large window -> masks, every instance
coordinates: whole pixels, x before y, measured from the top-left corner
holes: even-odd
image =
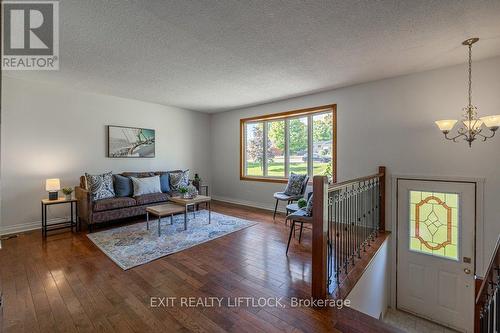
[[[286,182],[290,173],[307,174],[311,177],[315,175],[329,175],[335,182],[336,176],[336,144],[335,139],[336,135],[336,105],[329,105],[320,107],[245,119],[241,119],[241,163],[240,178],[246,180],[253,180]]]

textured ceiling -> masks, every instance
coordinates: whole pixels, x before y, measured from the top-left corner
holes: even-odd
[[[459,44],[468,37],[477,36],[483,38],[475,49],[475,60],[500,54],[500,0],[405,0],[380,0],[309,1],[289,0],[276,1],[222,0],[178,1],[60,0],[60,72],[3,72],[9,76],[61,84],[84,90],[154,102],[207,112],[216,112],[350,85],[363,82],[465,62],[466,49]]]

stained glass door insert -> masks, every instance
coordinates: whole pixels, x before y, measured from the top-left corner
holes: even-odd
[[[410,212],[409,217],[410,229],[410,239],[409,246],[410,250],[454,260],[459,260],[459,255],[458,251],[459,245],[459,216],[458,212],[459,206],[459,195],[455,193],[451,193],[429,192],[410,190]]]
[[[475,241],[476,195],[476,186],[474,182],[426,179],[396,179],[397,188],[396,259],[396,280],[397,308],[426,318],[461,332],[473,332],[473,321],[475,301],[474,294]]]

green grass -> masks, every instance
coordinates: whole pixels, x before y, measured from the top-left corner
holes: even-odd
[[[284,177],[284,163],[278,163],[274,162],[269,165],[268,170],[268,176],[273,177]],[[247,176],[263,176],[263,170],[261,164],[253,162],[247,162]],[[305,162],[301,163],[290,163],[290,171],[299,174],[307,174],[307,166]],[[314,174],[317,175],[322,175],[324,174],[328,164],[327,162],[316,162],[313,164]]]

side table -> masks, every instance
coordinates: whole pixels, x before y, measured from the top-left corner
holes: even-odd
[[[56,200],[42,199],[41,201],[42,223],[42,235],[45,239],[47,236],[47,232],[67,228],[71,228],[72,233],[73,230],[78,231],[80,230],[78,218],[78,204],[76,199],[71,199],[61,198]],[[70,203],[70,211],[71,217],[69,221],[58,222],[58,223],[47,224],[47,207],[52,205],[63,204],[67,204]]]
[[[199,195],[191,199],[183,198],[179,196],[175,196],[170,198],[169,200],[176,204],[183,206],[184,206],[185,210],[184,226],[184,230],[187,230],[187,218],[188,208],[189,206],[193,206],[193,215],[195,215],[194,205],[195,206],[201,203],[207,203],[208,205],[208,222],[210,225],[211,221],[211,198],[212,197]]]

